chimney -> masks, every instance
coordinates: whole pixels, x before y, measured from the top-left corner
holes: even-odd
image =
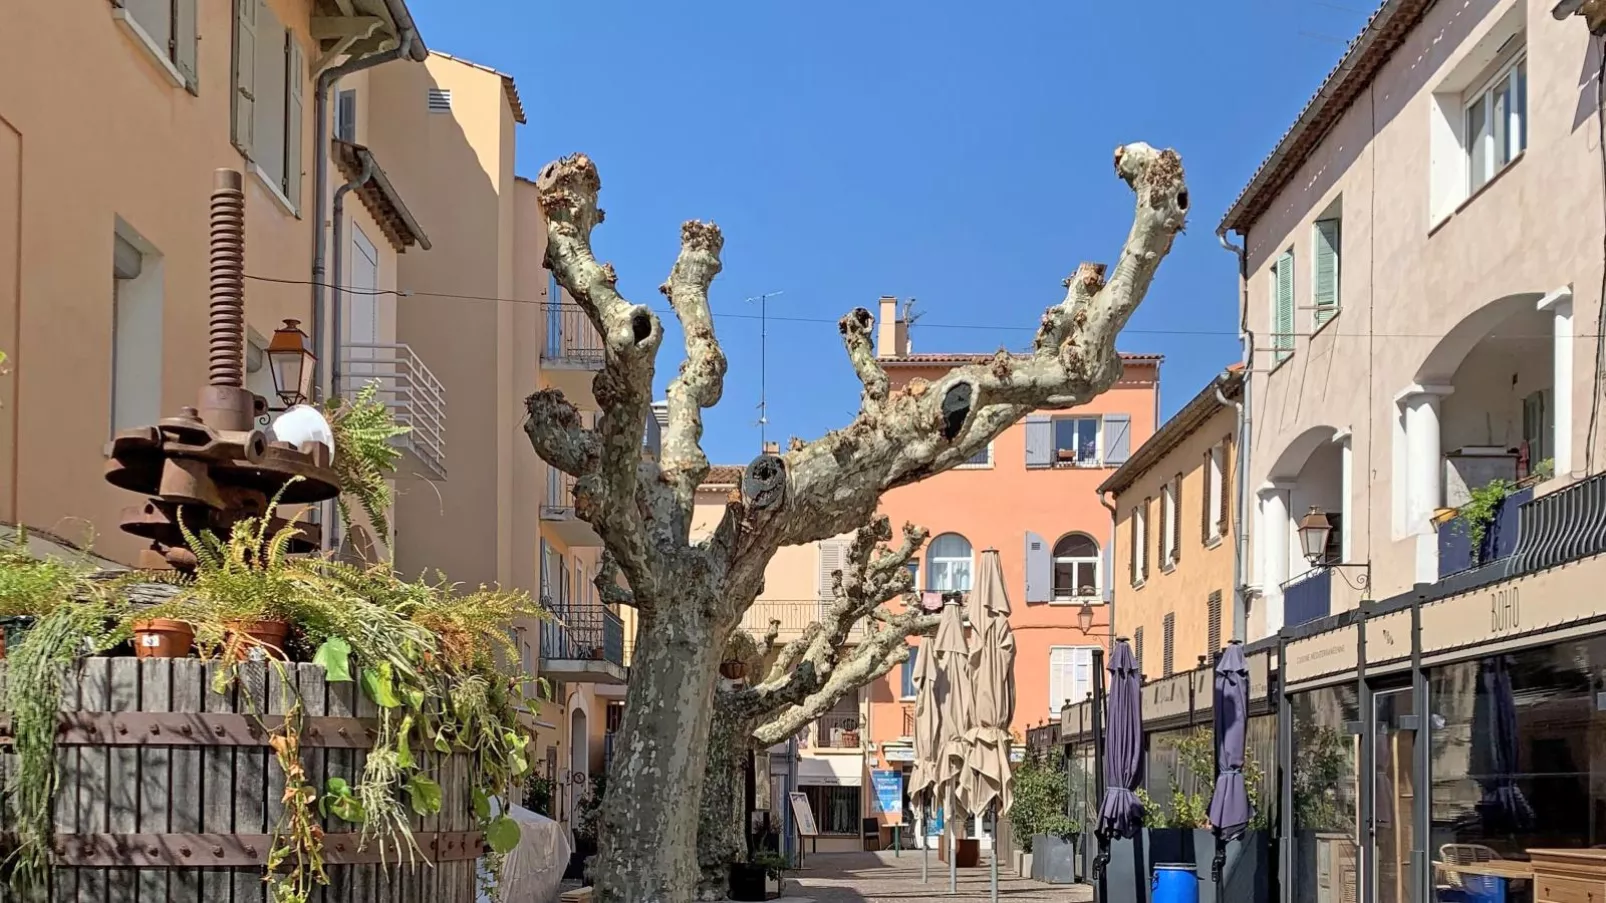
[[[909,352],[908,329],[907,323],[899,309],[898,299],[893,296],[882,296],[879,300],[879,311],[877,315],[877,357],[882,358],[906,356]]]
[[[777,442],[773,441],[765,441],[763,444],[763,453],[766,454],[774,455],[779,453],[779,447]]]

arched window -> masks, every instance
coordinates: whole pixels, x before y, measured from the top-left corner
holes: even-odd
[[[971,589],[972,571],[972,546],[966,538],[956,533],[945,533],[932,540],[928,549],[927,591],[967,591]]]
[[[1061,538],[1053,548],[1054,569],[1053,583],[1055,599],[1062,600],[1098,596],[1100,589],[1099,576],[1100,554],[1098,545],[1091,537],[1080,533],[1071,533]]]

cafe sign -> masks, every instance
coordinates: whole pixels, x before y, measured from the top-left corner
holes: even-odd
[[[1355,670],[1358,664],[1359,636],[1357,628],[1351,626],[1323,633],[1287,644],[1283,669],[1286,682],[1291,685],[1338,673]]]
[[[1596,557],[1509,580],[1423,605],[1420,610],[1422,652],[1429,653],[1494,642],[1555,628],[1606,615],[1606,603],[1599,588],[1606,575],[1606,557]]]
[[[1369,619],[1365,624],[1366,638],[1366,657],[1368,665],[1381,664],[1410,658],[1412,650],[1412,614],[1409,608]]]
[[[1249,675],[1250,700],[1258,700],[1266,698],[1270,692],[1269,683],[1272,653],[1268,650],[1247,657],[1246,663]]]
[[[1188,714],[1190,701],[1191,674],[1182,674],[1149,683],[1144,687],[1142,716],[1145,721],[1166,719]]]

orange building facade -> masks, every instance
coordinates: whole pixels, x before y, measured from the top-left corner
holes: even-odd
[[[1112,517],[1096,489],[1155,431],[1158,417],[1160,355],[1125,354],[1122,380],[1088,405],[1069,410],[1035,413],[1003,433],[974,462],[917,484],[891,491],[882,500],[881,510],[897,526],[907,521],[927,528],[930,537],[912,567],[920,592],[967,591],[982,551],[999,550],[1016,639],[1014,734],[1023,741],[1027,729],[1056,718],[1066,701],[1080,701],[1092,690],[1094,648],[1107,647],[1110,632]],[[908,770],[913,759],[913,658],[867,689],[868,725],[867,769]],[[938,377],[953,367],[993,357],[989,354],[912,353],[906,324],[899,319],[896,299],[882,298],[877,356],[895,385]],[[1084,632],[1077,617],[1085,603],[1094,613],[1093,625]]]

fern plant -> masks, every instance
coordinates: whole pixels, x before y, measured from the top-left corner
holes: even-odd
[[[379,383],[370,380],[350,400],[336,400],[329,418],[335,441],[334,469],[341,492],[338,503],[342,519],[349,528],[352,518],[347,496],[354,498],[368,517],[376,533],[382,537],[389,537],[388,513],[393,501],[393,492],[388,481],[394,474],[402,453],[392,444],[395,439],[411,432],[411,427],[397,422],[388,406],[378,399]]]
[[[1505,499],[1516,490],[1516,483],[1503,479],[1496,479],[1483,486],[1469,490],[1469,501],[1458,510],[1458,519],[1471,548],[1473,564],[1481,564],[1484,552],[1483,545],[1488,530],[1496,518]]]

